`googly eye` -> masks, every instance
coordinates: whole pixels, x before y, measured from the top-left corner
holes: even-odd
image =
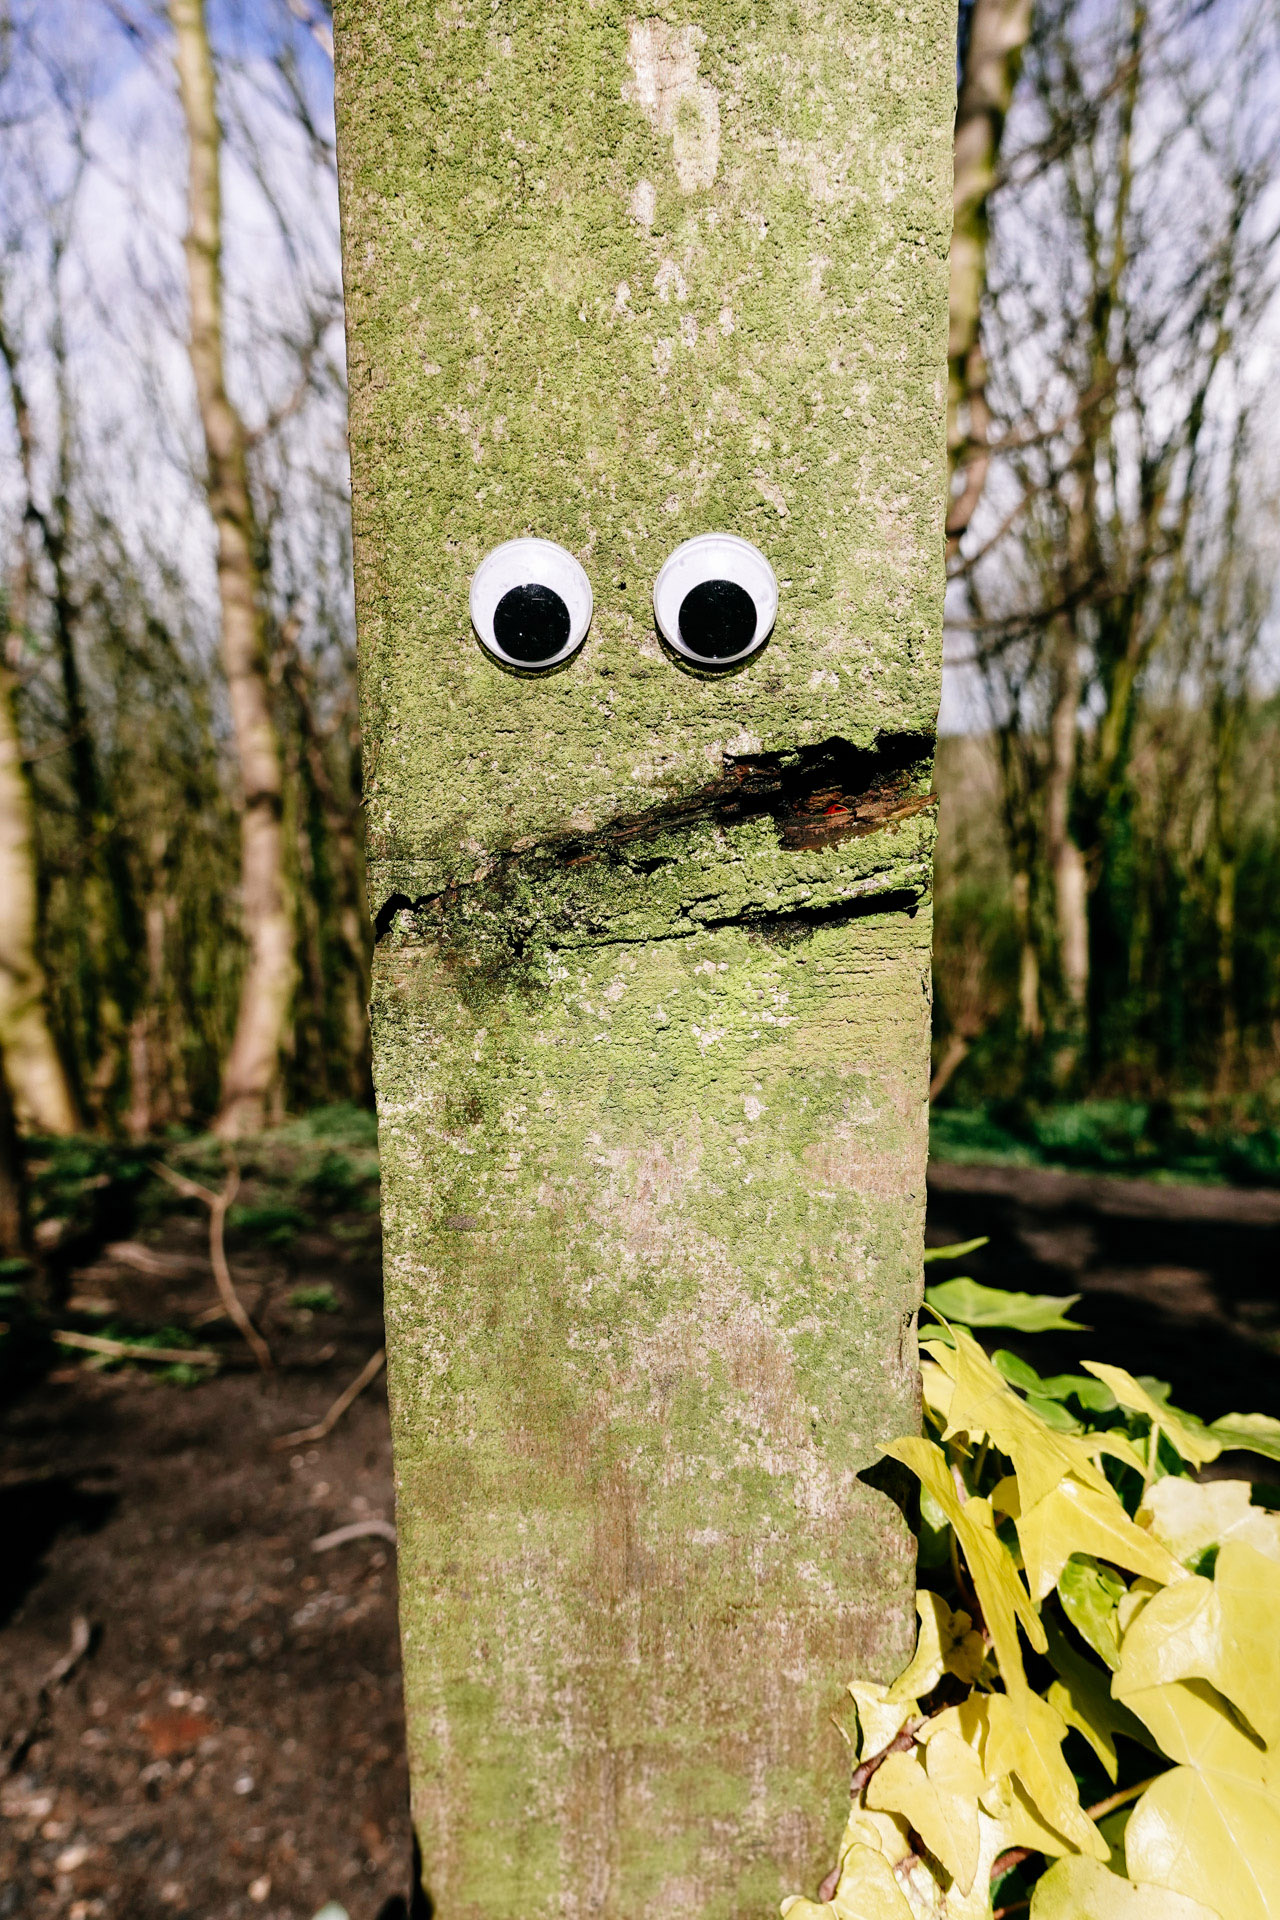
[[[654,611],[659,630],[670,646],[689,661],[708,668],[725,668],[750,658],[767,640],[777,617],[778,587],[773,569],[759,548],[733,534],[715,533],[694,537],[676,548],[663,565],[654,587]]]
[[[486,554],[471,581],[469,603],[471,621],[482,646],[501,664],[527,672],[543,672],[568,660],[583,643],[591,620],[593,601],[589,580],[577,560],[565,548],[544,539],[525,537],[503,543]]]

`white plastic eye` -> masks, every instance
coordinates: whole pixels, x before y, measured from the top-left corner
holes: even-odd
[[[486,555],[472,578],[469,597],[470,617],[482,645],[498,662],[528,672],[544,671],[567,661],[583,643],[592,617],[593,599],[587,575],[572,554],[557,544],[540,538],[526,537],[504,542]]]
[[[682,656],[704,667],[728,667],[749,658],[764,645],[773,627],[778,607],[778,582],[768,560],[753,544],[733,534],[714,533],[694,537],[676,548],[663,565],[654,588],[654,615],[663,638]]]

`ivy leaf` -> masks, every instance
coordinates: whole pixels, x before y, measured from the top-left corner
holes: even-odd
[[[1246,1450],[1273,1460],[1280,1460],[1280,1421],[1267,1415],[1231,1413],[1213,1422],[1208,1429],[1221,1443],[1224,1450]]]
[[[937,1248],[926,1248],[922,1259],[925,1265],[940,1261],[961,1258],[989,1244],[989,1236],[984,1235],[967,1241]]]
[[[1126,1702],[1147,1725],[1163,1751],[1180,1763],[1156,1780],[1138,1802],[1125,1830],[1127,1871],[1136,1878],[1200,1902],[1228,1920],[1280,1920],[1280,1797],[1274,1787],[1274,1763],[1241,1728],[1222,1699],[1205,1681],[1193,1680],[1123,1691]],[[1118,1674],[1115,1684],[1118,1694],[1124,1682]]]
[[[993,1641],[1006,1687],[1023,1695],[1027,1690],[1017,1632],[1019,1622],[1036,1651],[1045,1649],[1044,1630],[1016,1570],[1012,1555],[996,1533],[991,1503],[977,1497],[961,1500],[942,1449],[927,1439],[906,1436],[884,1450],[914,1473],[932,1496],[954,1530],[971,1577],[982,1614]]]
[[[1115,1738],[1119,1733],[1154,1751],[1153,1739],[1134,1715],[1112,1696],[1109,1676],[1075,1651],[1060,1630],[1051,1621],[1046,1623],[1049,1659],[1060,1677],[1048,1689],[1047,1698],[1069,1727],[1074,1727],[1086,1739],[1114,1784],[1119,1774]]]
[[[870,1780],[864,1797],[868,1807],[902,1816],[920,1836],[926,1846],[966,1894],[972,1889],[979,1858],[978,1798],[983,1786],[982,1769],[971,1749],[957,1736],[943,1734],[931,1741],[926,1755],[920,1752],[890,1754]]]
[[[1117,1694],[1182,1680],[1207,1680],[1269,1746],[1280,1742],[1280,1565],[1243,1540],[1228,1540],[1218,1554],[1213,1581],[1190,1575],[1152,1597],[1124,1636],[1120,1669],[1115,1684]]]
[[[1097,1362],[1082,1362],[1085,1369],[1108,1387],[1120,1405],[1148,1418],[1153,1428],[1157,1427],[1165,1434],[1179,1454],[1193,1466],[1205,1465],[1215,1459],[1222,1450],[1223,1443],[1202,1422],[1156,1398],[1143,1385],[1124,1369]]]
[[[1132,1884],[1093,1859],[1074,1855],[1054,1863],[1037,1883],[1031,1901],[1030,1920],[1219,1920],[1217,1910],[1158,1886]]]
[[[1118,1608],[1127,1591],[1125,1583],[1119,1575],[1087,1555],[1073,1553],[1060,1573],[1057,1584],[1059,1598],[1068,1619],[1092,1650],[1113,1670],[1120,1665],[1120,1640]]]
[[[1252,1485],[1247,1481],[1217,1481],[1202,1483],[1178,1476],[1166,1476],[1147,1489],[1137,1515],[1138,1524],[1147,1527],[1155,1539],[1160,1540],[1181,1563],[1194,1563],[1208,1550],[1231,1539],[1244,1540],[1271,1559],[1280,1561],[1280,1516],[1252,1505]]]
[[[946,1319],[963,1325],[1010,1327],[1023,1332],[1041,1332],[1057,1330],[1088,1331],[1082,1325],[1065,1317],[1081,1297],[1078,1293],[1066,1296],[1037,1295],[991,1288],[967,1278],[957,1278],[926,1288],[925,1304]]]
[[[997,1370],[1007,1382],[1025,1393],[1041,1393],[1045,1382],[1033,1367],[1019,1356],[1006,1349],[994,1350],[990,1357]]]
[[[917,1589],[916,1602],[919,1624],[916,1650],[911,1662],[892,1684],[885,1697],[888,1702],[915,1701],[932,1692],[946,1671],[972,1685],[980,1672],[986,1652],[981,1635],[974,1630],[971,1616],[962,1610],[953,1611],[940,1596],[928,1589]]]
[[[1078,1786],[1060,1750],[1068,1727],[1050,1702],[1029,1691],[1015,1699],[1008,1694],[971,1695],[958,1709],[960,1724],[967,1733],[973,1722],[986,1723],[981,1743],[982,1766],[988,1781],[995,1782],[1014,1775],[1041,1821],[1062,1838],[1067,1850],[1082,1852],[1104,1861],[1109,1858],[1109,1847],[1080,1805]]]
[[[1083,1553],[1163,1584],[1183,1576],[1179,1563],[1160,1542],[1130,1519],[1116,1494],[1108,1487],[1105,1492],[1083,1484],[1072,1474],[1065,1474],[1057,1486],[1015,1519],[1029,1586],[1034,1600],[1042,1600],[1056,1585],[1071,1555]]]
[[[832,1901],[822,1904],[802,1898],[783,1901],[781,1911],[790,1920],[913,1920],[912,1911],[900,1888],[889,1860],[869,1845],[854,1840],[843,1857],[839,1884]]]
[[[947,1418],[947,1436],[967,1430],[972,1440],[986,1435],[994,1447],[1011,1459],[1018,1477],[1020,1498],[1025,1508],[1036,1504],[1068,1474],[1103,1493],[1110,1492],[1108,1481],[1092,1461],[1087,1444],[1075,1436],[1051,1431],[1037,1413],[1010,1389],[972,1336],[957,1329],[955,1352],[941,1361],[956,1383]]]

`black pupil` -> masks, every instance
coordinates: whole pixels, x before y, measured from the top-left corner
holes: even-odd
[[[737,582],[713,578],[693,587],[682,601],[679,614],[679,629],[682,641],[691,653],[702,659],[721,660],[740,654],[749,646],[755,634],[757,615],[755,604],[750,594]]]
[[[569,642],[571,627],[569,610],[560,595],[544,584],[530,583],[509,589],[499,601],[494,614],[494,635],[500,649],[511,659],[526,664],[543,664],[553,659]]]

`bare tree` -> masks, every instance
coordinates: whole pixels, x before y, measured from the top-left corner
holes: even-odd
[[[26,494],[26,510],[5,598],[4,650],[0,662],[0,1056],[14,1110],[22,1124],[46,1133],[69,1134],[81,1124],[74,1095],[47,1018],[45,973],[39,956],[36,871],[32,829],[31,800],[16,709],[30,587],[26,529],[32,513],[29,412],[21,379],[16,345],[8,326],[0,287],[0,360],[6,373]]]
[[[226,388],[222,292],[221,129],[217,108],[214,70],[203,0],[169,0],[176,65],[189,154],[187,261],[190,310],[190,355],[206,449],[208,500],[217,535],[223,655],[242,781],[242,911],[249,952],[234,1037],[225,1068],[218,1130],[227,1137],[262,1127],[276,1083],[294,983],[294,912],[286,877],[281,752],[271,705],[260,562],[260,538],[248,482],[246,430]]]
[[[950,255],[948,445],[952,469],[952,489],[947,520],[948,540],[953,552],[968,529],[982,492],[990,456],[988,446],[990,418],[986,392],[986,365],[980,337],[980,319],[986,284],[989,197],[996,182],[1002,136],[1031,24],[1032,0],[971,0],[961,11],[960,69],[954,142],[953,230]]]
[[[1000,204],[987,341],[994,436],[985,502],[955,573],[965,586],[998,726],[1010,715],[1044,769],[1033,787],[1039,850],[1028,919],[1050,993],[1060,1080],[1085,1063],[1098,1072],[1114,1037],[1133,1030],[1139,989],[1137,834],[1146,799],[1136,785],[1133,762],[1153,699],[1165,697],[1193,582],[1221,549],[1228,457],[1241,404],[1242,376],[1275,288],[1276,238],[1270,192],[1278,147],[1274,112],[1265,106],[1274,53],[1263,12],[1132,0],[1121,16],[1097,14],[1073,0],[1041,0],[1029,45],[1022,148],[1007,166],[1018,192]],[[1220,667],[1202,647],[1194,693],[1212,709]],[[1231,74],[1232,112],[1222,111],[1223,71]],[[1019,773],[1015,812],[1027,789]]]
[[[69,1134],[78,1130],[79,1118],[71,1087],[48,1022],[44,971],[38,953],[36,879],[31,824],[31,804],[15,710],[16,677],[12,665],[19,641],[11,616],[4,661],[0,661],[0,1053],[13,1103],[21,1124],[48,1134]]]

